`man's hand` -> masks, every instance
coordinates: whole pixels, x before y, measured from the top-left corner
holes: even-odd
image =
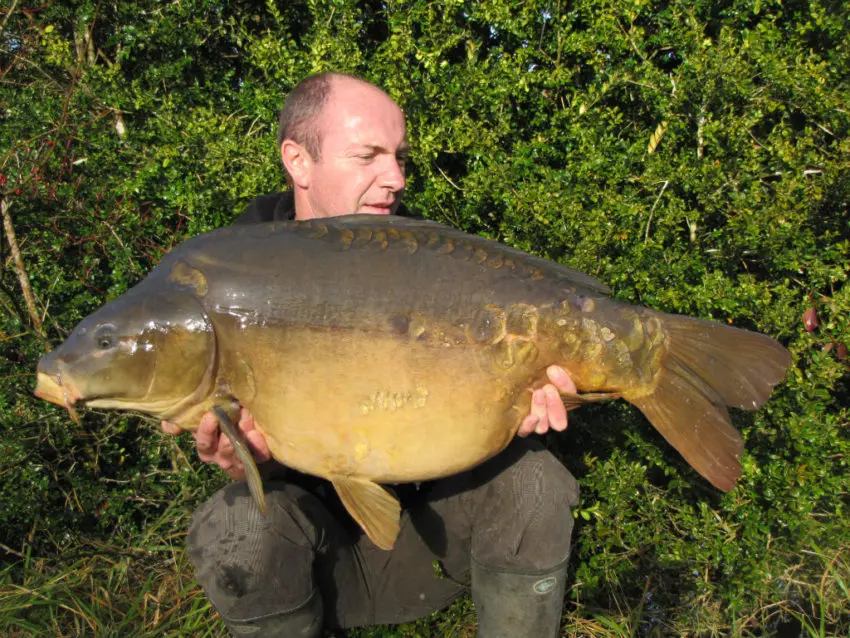
[[[530,413],[523,421],[517,433],[520,436],[525,437],[533,433],[542,434],[546,433],[550,428],[557,431],[562,431],[566,429],[568,424],[566,409],[560,397],[559,392],[577,394],[577,387],[565,370],[557,366],[550,366],[547,370],[547,376],[552,383],[544,386],[533,393]]]
[[[199,457],[204,462],[218,464],[233,480],[243,480],[245,476],[244,466],[237,457],[232,444],[228,437],[221,434],[217,420],[212,412],[207,412],[201,419],[198,429],[193,432]],[[238,427],[244,434],[255,460],[258,464],[268,461],[271,457],[270,451],[263,434],[255,428],[253,417],[246,408],[242,408],[240,419]],[[176,434],[182,431],[179,427],[173,424],[163,421],[162,426],[163,431],[170,434]]]

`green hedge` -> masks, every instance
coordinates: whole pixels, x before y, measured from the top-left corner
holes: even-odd
[[[850,8],[832,0],[689,2],[578,0],[389,1],[227,2],[212,0],[46,3],[22,0],[0,14],[0,191],[33,292],[35,310],[28,308],[5,230],[0,251],[0,501],[0,629],[27,634],[221,633],[181,554],[187,515],[224,480],[196,459],[190,443],[163,436],[150,419],[91,411],[76,427],[60,409],[32,398],[35,362],[50,344],[58,344],[77,321],[139,279],[171,246],[189,236],[229,223],[252,197],[284,187],[275,147],[276,112],[285,93],[307,73],[332,69],[358,73],[385,87],[407,112],[412,156],[407,202],[415,212],[567,264],[601,278],[623,301],[722,321],[774,335],[789,347],[795,360],[786,381],[762,411],[733,415],[747,442],[743,477],[733,493],[720,494],[694,473],[634,410],[623,404],[585,408],[571,415],[569,433],[546,438],[582,483],[564,633],[572,635],[773,635],[782,630],[825,636],[850,633],[848,498],[848,263],[850,259],[850,47]],[[408,628],[363,631],[357,635],[463,634],[474,620],[467,602]],[[814,307],[820,324],[808,332],[801,317]]]

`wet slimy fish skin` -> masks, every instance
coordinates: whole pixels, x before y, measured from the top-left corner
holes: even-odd
[[[171,251],[143,282],[83,320],[64,343],[39,361],[36,395],[72,409],[75,404],[142,411],[189,429],[196,428],[202,414],[214,407],[228,435],[238,440],[239,405],[249,408],[274,457],[284,465],[331,480],[347,508],[377,545],[390,549],[398,532],[399,503],[378,484],[435,479],[473,467],[504,449],[529,411],[532,391],[547,383],[545,369],[554,363],[568,370],[580,393],[563,397],[568,405],[621,397],[636,406],[699,473],[721,490],[731,490],[741,471],[742,439],[730,422],[726,406],[752,410],[762,405],[785,374],[790,358],[786,349],[768,337],[721,324],[622,304],[609,298],[609,289],[593,278],[563,266],[433,222],[398,217],[359,215],[320,220],[269,223],[220,229],[191,239]],[[246,446],[238,446],[257,503],[262,507],[262,484]]]

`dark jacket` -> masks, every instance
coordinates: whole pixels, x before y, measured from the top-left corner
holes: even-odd
[[[294,219],[295,213],[294,195],[291,190],[260,196],[251,201],[244,211],[233,221],[233,225],[237,225],[277,221],[288,221]],[[396,214],[405,217],[410,216],[404,205],[401,204]]]
[[[244,211],[233,221],[233,225],[249,224],[273,221],[288,221],[295,218],[294,195],[292,191],[285,191],[258,197],[251,201]]]

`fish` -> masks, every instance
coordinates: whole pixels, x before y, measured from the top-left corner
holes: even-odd
[[[176,245],[142,281],[80,322],[61,345],[39,359],[35,395],[66,407],[74,418],[77,405],[139,411],[193,431],[206,411],[213,410],[246,468],[248,486],[261,511],[265,511],[262,481],[237,423],[241,405],[250,410],[274,458],[285,466],[329,480],[349,512],[376,546],[391,550],[399,531],[400,504],[384,485],[438,479],[472,468],[499,453],[509,444],[530,409],[532,392],[547,383],[546,368],[558,364],[570,374],[579,392],[561,395],[567,408],[621,398],[636,407],[699,474],[720,490],[731,491],[741,473],[742,438],[730,421],[728,407],[753,411],[763,405],[786,374],[791,355],[778,341],[762,334],[703,319],[670,314],[617,301],[601,281],[563,265],[429,220],[388,216],[354,215],[317,220],[274,222],[217,229]]]

